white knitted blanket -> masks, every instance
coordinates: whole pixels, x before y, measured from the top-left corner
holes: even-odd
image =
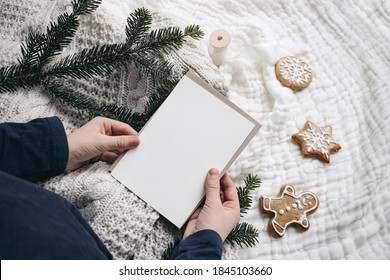
[[[140,1],[103,0],[103,4],[94,15],[85,19],[72,50],[96,42],[109,42],[123,39],[123,21],[134,8],[144,6],[172,19],[180,26],[198,23],[206,33],[205,44],[211,31],[220,28],[228,29],[232,36],[232,42],[228,48],[228,62],[219,68],[223,80],[196,42],[190,42],[174,60],[189,64],[209,82],[222,92],[228,85],[230,99],[263,124],[259,133],[228,172],[239,185],[247,173],[258,173],[262,178],[262,187],[253,195],[255,200],[250,210],[243,220],[252,223],[260,230],[259,244],[255,248],[234,249],[226,247],[225,258],[256,259],[390,259],[390,179],[389,156],[390,130],[387,122],[390,118],[390,100],[388,96],[390,76],[390,1],[369,1],[260,1],[255,0],[225,1],[182,1],[176,0]],[[116,258],[129,258],[148,259],[159,258],[165,246],[172,238],[174,231],[149,207],[107,175],[107,164],[98,163],[74,173],[52,179],[44,185],[67,197],[79,207]],[[311,228],[303,234],[290,227],[282,239],[273,238],[267,230],[268,217],[259,213],[257,200],[261,195],[276,196],[284,183],[294,185],[298,191],[311,190],[319,196],[321,207],[310,217]],[[62,2],[25,0],[11,5],[14,1],[0,0],[0,65],[14,62],[19,51],[20,37],[24,35],[26,26],[40,26],[61,10]],[[76,117],[71,117],[48,97],[43,95],[37,89],[2,95],[0,99],[0,121],[25,121],[38,116],[60,115],[69,131],[80,124]],[[332,124],[334,137],[342,147],[338,154],[332,154],[330,165],[314,159],[302,157],[299,146],[291,141],[291,135],[302,128],[307,119],[319,125]],[[84,86],[86,91],[97,98],[141,108],[144,95],[138,89],[146,86],[130,68],[122,73],[118,73],[108,87],[101,79]],[[301,55],[310,62],[314,73],[313,83],[303,91],[295,92],[281,86],[274,75],[274,62],[284,55]]]

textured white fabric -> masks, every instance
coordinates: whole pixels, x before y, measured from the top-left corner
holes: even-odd
[[[114,20],[123,20],[134,8],[142,6],[155,10],[183,26],[197,22],[206,33],[205,42],[212,31],[221,28],[227,29],[232,35],[232,41],[228,49],[229,60],[220,69],[229,88],[230,99],[262,123],[263,127],[255,138],[229,171],[235,182],[240,183],[247,173],[256,173],[262,177],[262,186],[254,195],[255,200],[249,212],[243,219],[255,225],[260,231],[259,243],[255,248],[239,250],[240,259],[390,259],[390,181],[389,154],[390,132],[388,121],[390,117],[390,100],[388,96],[390,76],[390,2],[377,0],[371,1],[281,1],[242,0],[238,1],[183,1],[175,0],[153,1],[139,0],[135,1],[103,0],[102,11],[93,18],[102,22],[107,15],[115,15]],[[284,183],[294,185],[297,191],[308,190],[315,192],[320,198],[320,208],[308,218],[312,227],[303,234],[290,227],[283,238],[277,240],[267,232],[268,216],[260,214],[257,200],[261,194],[275,197]],[[299,146],[291,140],[291,135],[302,128],[307,119],[319,125],[332,124],[334,137],[342,147],[339,153],[332,154],[330,164],[324,164],[316,159],[302,158]],[[51,115],[58,113],[58,108],[52,105],[50,99],[37,94],[33,91],[15,93],[3,96],[0,100],[1,120],[26,120],[38,115]],[[274,62],[283,55],[300,55],[310,62],[314,75],[312,84],[304,90],[294,92],[281,86],[274,75]],[[140,259],[154,258],[162,252],[161,244],[171,240],[170,229],[158,219],[150,231],[138,239],[141,245],[135,250],[117,254],[120,258],[131,254]],[[15,61],[19,42],[11,41],[25,33],[19,22],[29,22],[32,26],[37,25],[34,16],[25,16],[21,19],[7,19],[8,32],[1,31],[1,37],[9,41],[0,41],[0,64]],[[146,221],[155,219],[154,213],[145,206]],[[23,4],[36,2],[25,0],[13,5],[26,10]],[[215,86],[215,72],[209,71],[209,81]],[[41,9],[34,6],[28,12],[37,13]],[[208,66],[198,62],[205,72]],[[75,120],[64,119],[68,124]],[[133,217],[133,222],[137,223],[137,217]],[[235,258],[228,252],[228,258]]]
[[[254,224],[260,231],[259,244],[254,248],[240,250],[240,259],[390,259],[390,179],[389,156],[390,130],[389,126],[390,108],[389,87],[390,75],[390,1],[337,1],[271,1],[251,0],[229,1],[190,1],[169,0],[163,1],[136,1],[136,5],[143,5],[156,9],[181,23],[198,22],[206,32],[206,42],[211,32],[222,27],[231,33],[232,41],[228,49],[228,62],[220,68],[228,83],[230,99],[261,122],[263,126],[255,139],[229,171],[238,184],[247,173],[258,173],[262,178],[262,187],[253,195],[257,199],[263,194],[275,197],[284,183],[294,185],[298,191],[309,190],[316,193],[320,200],[319,210],[308,217],[312,227],[306,232],[302,233],[290,227],[283,238],[277,240],[267,232],[268,216],[260,214],[257,200],[243,219]],[[334,137],[343,148],[336,154],[332,154],[330,164],[325,164],[316,159],[302,157],[299,146],[291,140],[291,135],[303,128],[306,119],[319,125],[332,124]],[[300,55],[311,63],[314,75],[312,84],[304,90],[295,92],[281,86],[274,74],[274,63],[284,55]]]

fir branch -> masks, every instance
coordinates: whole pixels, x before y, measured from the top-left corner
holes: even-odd
[[[162,83],[169,82],[169,79],[172,73],[173,65],[169,62],[160,58],[152,56],[141,55],[134,53],[130,55],[132,61],[141,72],[143,75],[148,76],[150,75],[154,81],[158,81]]]
[[[238,245],[242,248],[242,244],[246,245],[247,247],[251,247],[255,246],[258,242],[257,237],[258,239],[259,234],[258,230],[252,225],[245,222],[241,223],[240,223],[236,226],[225,240],[225,242],[233,246]]]
[[[261,186],[261,180],[257,175],[249,174],[245,179],[244,181],[245,185],[244,187],[238,187],[237,190],[240,206],[240,213],[243,214],[247,213],[247,210],[250,208],[252,201],[251,191]]]
[[[129,52],[127,44],[112,44],[110,45],[96,46],[89,49],[84,49],[77,53],[66,57],[54,64],[48,71],[43,74],[43,77],[69,77],[77,79],[83,79],[87,80],[92,77],[99,76],[109,75],[121,67],[132,62],[134,63],[144,76],[150,76],[154,81],[158,81],[165,87],[173,89],[172,84],[176,84],[177,80],[172,82],[170,78],[173,66],[172,64],[160,58],[152,56],[143,56],[136,53]]]
[[[189,36],[194,39],[200,39],[204,36],[204,32],[201,30],[199,25],[195,25],[195,24],[193,25],[187,26],[184,31],[184,34],[185,36]]]
[[[186,39],[186,37],[191,37],[195,39],[199,39],[203,37],[204,33],[203,32],[198,25],[190,25],[185,28],[184,32],[177,27],[169,27],[157,29],[152,31],[141,38],[138,43],[136,47],[131,50],[138,53],[158,55],[161,53],[166,53],[172,50],[176,50],[180,48]]]
[[[49,27],[47,27],[46,33],[43,38],[42,48],[39,54],[38,61],[38,68],[40,69],[46,64],[55,56],[59,54],[66,47],[70,44],[76,32],[79,25],[78,17],[73,14],[69,14],[65,13],[57,17],[57,22],[51,22]]]
[[[66,87],[56,82],[44,83],[45,88],[57,99],[62,102],[71,106],[78,110],[84,110],[88,112],[92,117],[99,110],[99,106],[96,102],[91,99],[72,89]]]
[[[143,55],[147,55],[151,54],[154,55],[158,55],[162,53],[166,53],[172,50],[179,49],[185,40],[185,36],[183,32],[179,28],[175,27],[168,27],[154,30],[142,37],[139,41],[137,45],[132,51]]]
[[[33,31],[29,30],[26,41],[21,44],[21,48],[22,58],[18,59],[19,64],[25,66],[30,67],[33,63],[34,61],[38,61],[41,48],[44,43],[45,37],[43,34],[39,33],[34,33]]]
[[[58,77],[71,77],[77,79],[87,79],[97,76],[110,75],[115,70],[128,63],[129,56],[126,45],[120,44],[111,44],[109,45],[95,46],[89,49],[84,49],[75,54],[67,56],[56,63],[44,74],[45,77],[49,76]]]
[[[0,68],[0,93],[8,91],[14,91],[18,88],[27,88],[35,86],[40,83],[40,79],[39,74],[34,71],[30,71],[27,65],[13,65],[9,67],[4,67]]]
[[[45,83],[44,86],[49,93],[55,98],[61,102],[65,103],[78,110],[87,112],[90,118],[101,116],[121,121],[126,123],[132,126],[135,130],[139,131],[143,126],[147,120],[143,114],[135,113],[128,109],[122,106],[118,106],[111,104],[106,104],[100,105],[90,98],[74,90],[64,86],[57,82],[52,81],[49,83]]]
[[[93,116],[103,116],[123,122],[128,124],[137,131],[140,131],[145,124],[151,116],[147,116],[144,114],[133,112],[125,107],[121,106],[117,106],[113,104],[109,104],[111,105],[105,105],[98,107],[98,109],[93,112]]]
[[[74,15],[78,16],[81,15],[90,14],[94,12],[98,7],[101,3],[101,0],[74,0],[72,1],[73,11]]]
[[[52,22],[44,33],[30,31],[21,48],[22,55],[18,65],[0,68],[0,92],[15,90],[19,87],[26,88],[38,85],[42,85],[57,98],[77,109],[87,111],[91,116],[100,115],[118,119],[130,124],[139,131],[166,98],[172,90],[178,81],[171,78],[173,65],[164,59],[160,54],[180,47],[187,36],[198,38],[203,34],[197,25],[189,26],[183,31],[175,27],[171,27],[154,30],[148,33],[152,20],[150,13],[145,8],[138,9],[130,15],[126,29],[127,40],[126,44],[117,44],[98,46],[83,50],[77,53],[63,58],[53,65],[48,65],[50,61],[71,43],[79,25],[78,16],[91,13],[97,8],[101,1],[87,0],[72,0],[73,10],[71,14],[65,13],[59,16],[56,22]],[[150,97],[144,113],[133,113],[126,108],[113,105],[100,105],[91,99],[71,89],[64,87],[56,82],[57,78],[89,79],[96,76],[110,75],[113,71],[129,63],[134,63],[141,72],[155,83],[158,93]]]
[[[140,9],[136,9],[133,13],[131,13],[127,20],[127,25],[125,28],[125,30],[127,38],[126,43],[131,47],[134,43],[138,43],[141,38],[146,35],[149,29],[152,22],[152,17],[149,11],[144,8],[138,8]]]
[[[21,46],[22,59],[18,59],[20,65],[36,72],[40,72],[44,65],[48,63],[52,58],[60,53],[62,49],[69,45],[75,34],[79,24],[77,18],[72,14],[64,13],[58,17],[57,22],[51,22],[49,28],[48,26],[45,34],[37,32],[30,31],[25,42]]]
[[[261,183],[261,179],[257,176],[259,175],[248,174],[244,181],[245,185],[245,188],[249,190],[250,191],[254,190],[260,187]]]
[[[34,32],[30,31],[25,43],[21,45],[22,59],[19,59],[19,63],[23,65],[27,65],[31,68],[35,67],[38,72],[44,65],[48,63],[53,57],[57,55],[66,47],[70,44],[76,32],[79,25],[78,16],[80,15],[92,13],[102,1],[88,0],[77,0],[72,2],[74,12],[70,14],[66,13],[62,14],[58,17],[56,22],[51,22],[49,27],[46,28],[46,33],[42,34],[38,32]]]

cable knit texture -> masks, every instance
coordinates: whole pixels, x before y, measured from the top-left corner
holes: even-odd
[[[164,251],[177,234],[177,230],[166,222],[158,219],[160,215],[108,174],[109,164],[99,162],[68,174],[64,174],[41,183],[44,187],[65,197],[78,208],[116,259],[160,259]],[[58,15],[66,11],[71,12],[70,1],[42,1],[24,0],[20,1],[2,0],[0,4],[0,65],[5,66],[15,63],[20,54],[20,44],[26,36],[29,28],[43,31],[50,22],[56,19]],[[129,66],[116,72],[108,78],[99,77],[89,81],[68,80],[69,84],[98,102],[112,103],[142,112],[150,94],[154,93],[155,89],[150,81],[142,77],[136,68]],[[0,100],[0,121],[25,122],[35,118],[56,115],[60,117],[68,134],[88,120],[78,112],[44,94],[40,87],[2,94]],[[125,38],[125,26],[127,17],[136,6],[120,16],[110,9],[111,1],[104,1],[94,14],[80,17],[80,25],[75,38],[71,45],[63,51],[62,56],[98,44],[123,42]],[[172,52],[165,57],[174,64],[174,75],[178,75],[186,68],[190,68],[223,94],[227,94],[227,89],[218,70],[212,63],[202,43],[190,38],[179,51]],[[153,28],[175,25],[174,20],[165,17],[157,12],[153,12]],[[226,253],[229,258],[237,257],[237,250],[226,247]]]

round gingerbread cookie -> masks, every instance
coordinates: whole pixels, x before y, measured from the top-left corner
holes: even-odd
[[[311,82],[313,77],[311,68],[309,64],[300,58],[295,56],[286,56],[281,58],[276,62],[275,67],[275,72],[278,79],[283,85],[292,89],[302,89],[307,87]]]

